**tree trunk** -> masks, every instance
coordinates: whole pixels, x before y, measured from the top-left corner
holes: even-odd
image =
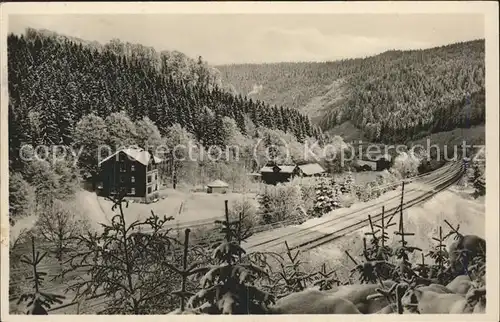
[[[97,181],[98,179],[96,174],[93,174],[91,178],[92,184],[92,190],[95,191],[97,190]]]

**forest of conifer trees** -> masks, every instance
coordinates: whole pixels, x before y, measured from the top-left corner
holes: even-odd
[[[178,52],[166,52],[156,53],[154,49],[115,40],[103,46],[94,45],[59,36],[53,33],[28,29],[25,35],[10,34],[8,38],[9,115],[9,145],[11,166],[17,167],[16,158],[21,144],[58,144],[71,145],[73,141],[72,130],[77,122],[85,115],[94,114],[102,118],[116,112],[124,112],[134,121],[147,117],[153,121],[163,136],[170,125],[178,124],[194,135],[197,141],[205,145],[224,145],[223,135],[220,131],[223,117],[233,118],[242,133],[251,137],[256,133],[246,133],[245,118],[249,118],[255,126],[281,130],[293,134],[299,141],[309,136],[317,136],[320,132],[306,117],[293,108],[273,106],[238,95],[233,95],[218,86],[217,75],[201,58],[195,61]]]

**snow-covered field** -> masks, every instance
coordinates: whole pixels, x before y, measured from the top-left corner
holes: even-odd
[[[201,220],[219,219],[224,217],[224,200],[228,200],[230,205],[235,200],[246,198],[255,202],[255,194],[228,193],[226,194],[208,194],[204,192],[194,192],[168,189],[168,191],[163,191],[166,195],[166,199],[161,199],[157,202],[148,204],[136,203],[129,203],[128,208],[124,209],[125,218],[130,223],[136,220],[143,220],[151,215],[151,211],[160,216],[173,216],[174,220],[171,224],[195,223]],[[97,228],[98,223],[109,223],[111,219],[119,210],[112,211],[112,202],[87,191],[82,191],[77,194],[77,198],[90,222]]]

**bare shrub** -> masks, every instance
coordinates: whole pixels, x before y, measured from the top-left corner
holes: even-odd
[[[229,216],[231,220],[241,220],[240,224],[243,230],[252,229],[258,225],[260,221],[258,214],[258,210],[254,203],[251,199],[244,197],[240,199],[233,200],[229,208]]]
[[[421,157],[415,153],[411,152],[401,152],[395,159],[392,168],[400,174],[404,178],[412,177],[418,174],[418,169],[421,163]]]
[[[344,208],[348,208],[352,206],[355,203],[356,199],[352,194],[346,193],[344,194],[342,194],[339,198],[339,203],[340,207]]]
[[[48,247],[47,251],[55,256],[55,257],[61,265],[63,260],[63,255],[67,252],[72,250],[77,236],[90,228],[89,227],[88,223],[84,220],[82,215],[77,212],[79,211],[66,202],[63,202],[59,200],[54,200],[54,203],[39,214],[39,218],[36,227],[36,233],[40,235],[44,241],[48,243]]]
[[[260,197],[261,213],[261,218],[264,224],[295,220],[301,221],[307,218],[307,214],[304,212],[300,186],[298,184],[290,183],[285,184],[279,184],[275,186],[266,186]]]
[[[319,180],[316,178],[296,178],[291,181],[291,185],[299,186],[301,190],[302,204],[303,209],[306,213],[310,213],[310,212],[314,207],[316,195],[316,185]]]

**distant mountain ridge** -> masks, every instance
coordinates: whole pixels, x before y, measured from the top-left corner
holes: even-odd
[[[251,97],[269,103],[294,108],[308,114],[312,120],[326,131],[336,132],[339,126],[346,128],[346,122],[360,131],[360,135],[368,140],[384,142],[398,142],[421,138],[434,133],[484,124],[485,110],[485,61],[484,40],[475,40],[420,50],[391,50],[372,57],[343,60],[333,62],[248,64],[239,64],[214,66],[219,70],[223,84],[230,84],[236,92],[245,95],[252,91]]]

